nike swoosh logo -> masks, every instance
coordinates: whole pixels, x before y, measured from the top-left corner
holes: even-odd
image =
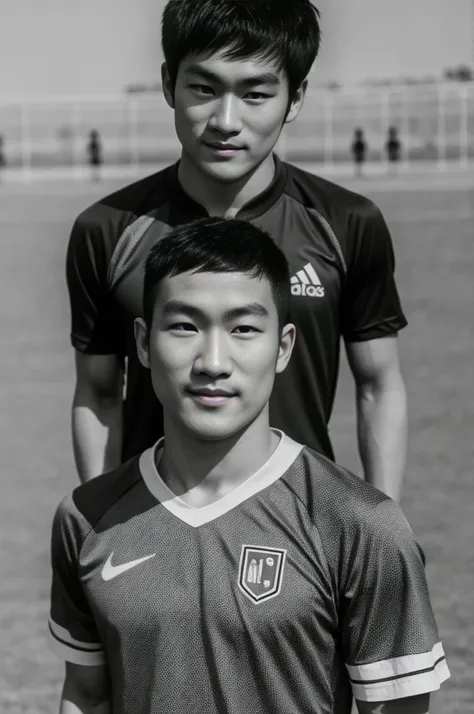
[[[109,581],[121,574],[156,556],[156,554],[152,554],[117,566],[112,565],[112,560],[114,553],[112,552],[106,562],[102,570],[101,574],[103,581]]]

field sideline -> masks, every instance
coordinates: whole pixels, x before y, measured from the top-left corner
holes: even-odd
[[[69,437],[69,410],[73,377],[73,357],[69,342],[69,314],[64,275],[65,250],[72,220],[85,206],[128,181],[119,177],[94,185],[78,181],[6,182],[0,185],[0,225],[3,254],[0,263],[0,324],[2,333],[0,439],[3,467],[0,506],[0,662],[0,714],[43,714],[55,712],[63,666],[47,650],[46,630],[49,590],[49,534],[52,515],[61,497],[76,484]],[[474,586],[473,465],[474,381],[473,376],[474,172],[449,171],[387,178],[376,175],[356,181],[348,176],[327,176],[373,198],[382,210],[393,233],[397,262],[397,280],[409,326],[399,335],[402,364],[408,387],[410,415],[409,465],[402,506],[426,554],[431,594],[452,677],[432,699],[431,714],[468,714],[474,710],[473,599]],[[359,472],[355,435],[352,382],[344,359],[331,429],[339,462]]]

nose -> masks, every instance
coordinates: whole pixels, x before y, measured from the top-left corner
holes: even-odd
[[[232,95],[224,95],[219,101],[209,123],[211,128],[220,132],[225,135],[240,133],[242,127],[239,109],[239,102],[238,98]]]
[[[222,334],[215,331],[203,338],[198,354],[194,363],[194,367],[193,371],[197,374],[205,374],[213,378],[229,376],[232,372],[232,363],[229,351],[228,336]]]

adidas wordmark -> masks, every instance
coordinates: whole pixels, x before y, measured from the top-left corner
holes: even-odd
[[[291,278],[291,294],[297,296],[324,297],[325,291],[317,274],[312,265],[308,262],[303,269],[297,272],[296,276]]]

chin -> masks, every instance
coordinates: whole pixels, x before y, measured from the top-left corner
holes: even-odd
[[[241,161],[234,159],[214,159],[204,156],[199,152],[191,154],[192,159],[199,171],[218,181],[231,183],[242,179],[249,174],[255,171],[266,157],[256,160],[254,156],[252,160]]]
[[[246,428],[247,424],[223,425],[222,423],[214,425],[210,424],[206,425],[202,423],[196,424],[187,424],[187,428],[190,433],[196,440],[213,442],[224,441],[231,438],[240,433]]]
[[[253,166],[243,167],[232,166],[230,161],[226,164],[223,162],[215,162],[209,163],[208,162],[200,164],[201,171],[212,178],[224,183],[232,183],[240,180],[253,171],[256,167]]]

